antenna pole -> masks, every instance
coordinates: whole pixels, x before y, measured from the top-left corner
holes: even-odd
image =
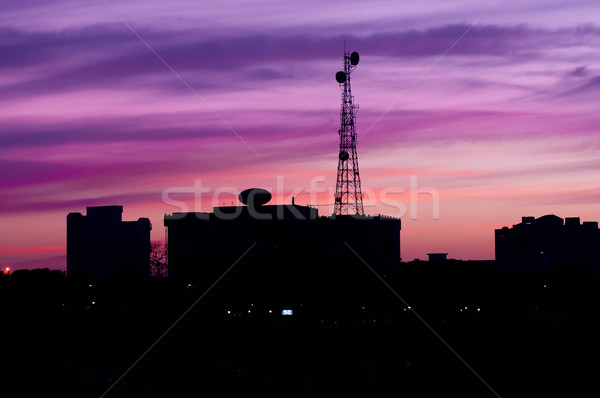
[[[340,138],[336,187],[334,210],[334,215],[340,215],[357,214],[364,215],[363,201],[356,146],[356,113],[359,106],[354,104],[354,98],[351,91],[350,75],[358,63],[359,59],[358,53],[354,52],[351,55],[345,48],[344,53],[344,71],[337,72],[336,79],[342,91],[342,101],[340,115],[340,128],[338,132]]]

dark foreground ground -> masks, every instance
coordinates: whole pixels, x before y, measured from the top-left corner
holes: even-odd
[[[166,279],[132,282],[100,281],[91,284],[68,280],[60,273],[41,270],[22,272],[0,278],[2,352],[1,357],[2,396],[119,397],[123,396],[160,397],[248,394],[253,392],[281,394],[308,393],[390,395],[411,397],[456,396],[468,397],[591,396],[598,395],[599,347],[599,286],[590,273],[566,271],[507,272],[483,263],[452,262],[439,265],[425,264],[407,266],[385,280],[401,296],[401,300],[376,278],[349,286],[333,287],[325,293],[312,291],[313,286],[306,286],[306,295],[287,296],[280,290],[268,291],[243,288],[244,282],[225,278],[199,301],[209,284],[198,286]],[[283,309],[291,309],[294,315],[282,315]],[[153,344],[179,319],[157,344]]]

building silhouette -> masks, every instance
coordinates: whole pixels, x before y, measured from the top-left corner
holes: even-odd
[[[150,236],[151,224],[148,218],[141,218],[136,221],[122,221],[123,206],[101,206],[97,207],[87,207],[87,216],[79,213],[68,213],[67,218],[67,275],[71,278],[97,279],[114,277],[125,278],[139,278],[149,276],[150,272]]]
[[[239,284],[232,290],[236,295],[263,296],[293,299],[310,296],[315,299],[338,294],[342,296],[366,294],[364,276],[376,280],[370,268],[383,277],[394,270],[400,264],[400,219],[385,216],[343,215],[320,217],[316,208],[290,204],[284,205],[232,206],[214,207],[212,213],[176,213],[164,216],[164,224],[167,229],[169,277],[207,285],[220,277],[227,269],[240,260],[228,280]],[[377,281],[379,289],[381,282]]]
[[[504,265],[521,266],[527,266],[544,269],[569,266],[574,267],[597,267],[600,263],[600,231],[598,227],[598,222],[589,221],[581,223],[580,218],[576,217],[563,219],[555,215],[546,215],[536,219],[530,216],[522,217],[522,222],[513,226],[495,230],[495,243],[496,261]]]
[[[447,255],[448,257],[448,253],[427,253],[428,259],[429,262],[444,261],[448,260]]]

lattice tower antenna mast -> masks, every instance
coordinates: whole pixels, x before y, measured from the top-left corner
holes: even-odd
[[[357,135],[356,130],[356,113],[359,106],[354,104],[354,98],[351,92],[351,86],[350,77],[351,73],[359,62],[359,54],[355,52],[350,53],[344,49],[344,70],[336,73],[336,79],[342,91],[342,103],[340,115],[341,122],[339,132],[338,130],[340,141],[334,211],[335,215],[359,214],[364,215],[363,203],[357,153],[356,148]]]

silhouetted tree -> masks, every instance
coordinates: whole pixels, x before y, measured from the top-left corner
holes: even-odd
[[[167,247],[164,241],[152,241],[150,251],[150,259],[151,275],[157,277],[165,277],[167,274]]]

